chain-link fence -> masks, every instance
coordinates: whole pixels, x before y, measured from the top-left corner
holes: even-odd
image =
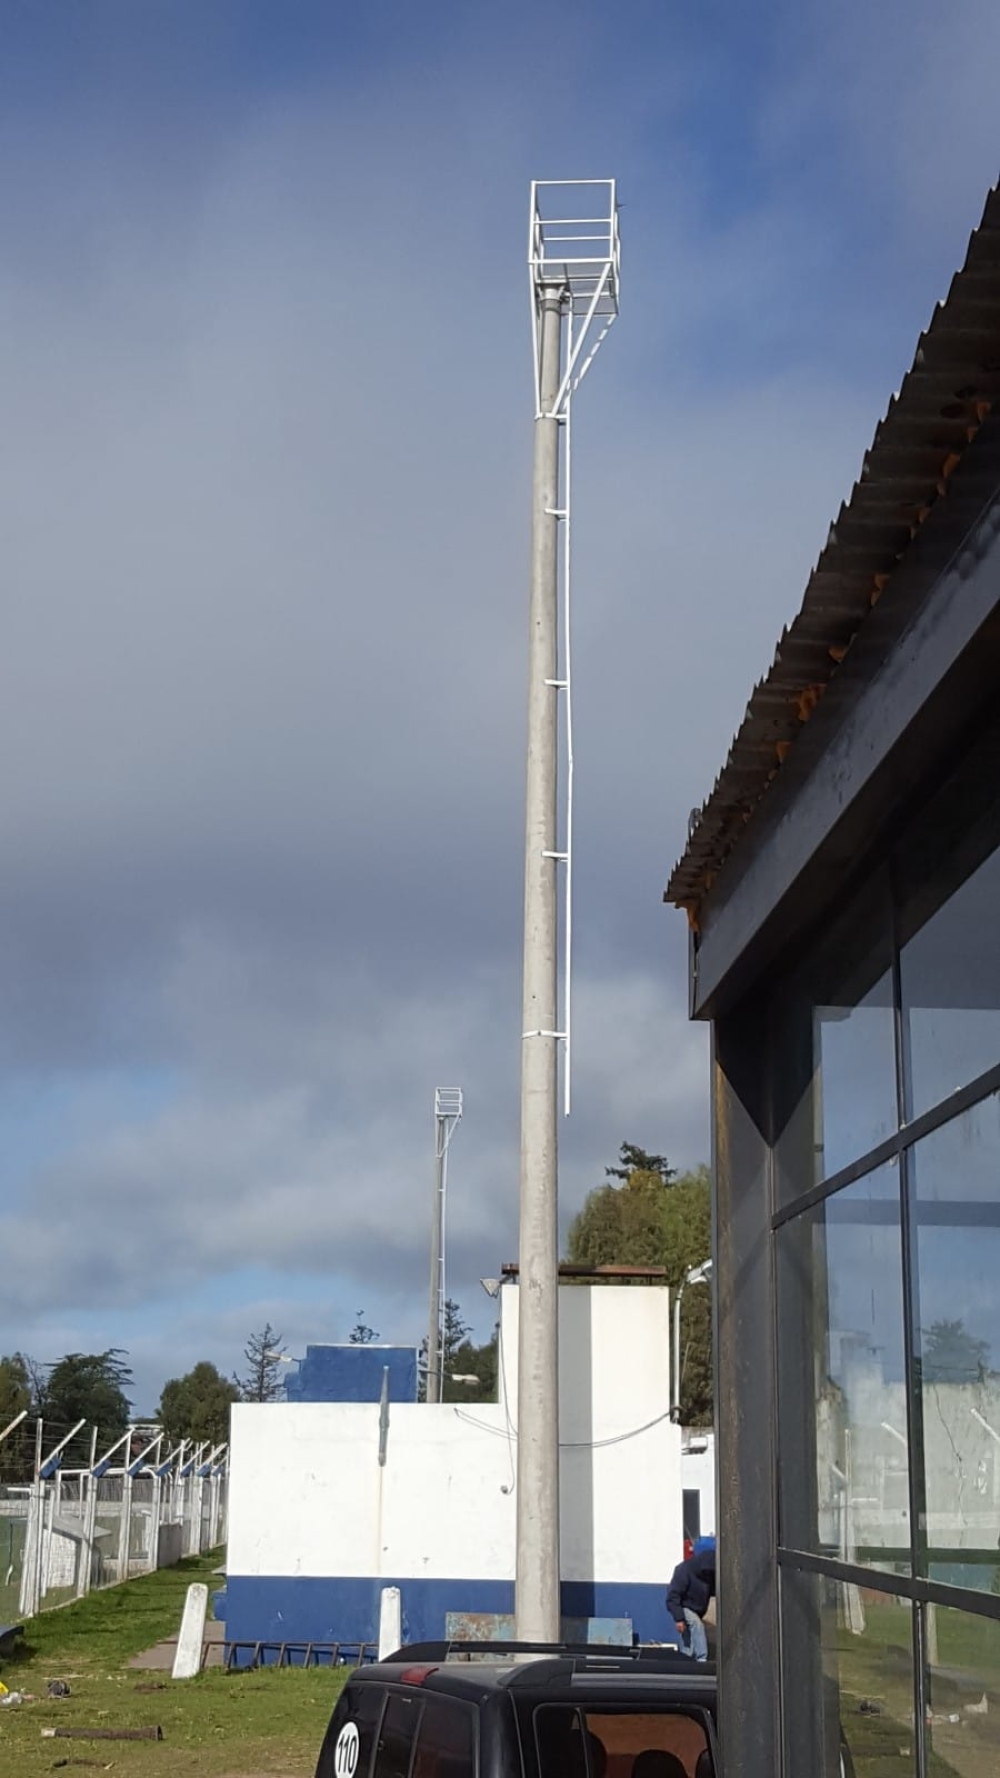
[[[64,1604],[89,1592],[218,1547],[226,1537],[226,1448],[192,1447],[185,1441],[161,1461],[162,1436],[132,1457],[134,1441],[127,1433],[102,1459],[85,1468],[62,1470],[59,1447],[45,1456],[41,1430],[37,1436],[34,1480],[23,1486],[0,1485],[0,1626]]]
[[[0,1623],[8,1624],[14,1620],[19,1610],[20,1595],[29,1511],[29,1488],[0,1485]]]

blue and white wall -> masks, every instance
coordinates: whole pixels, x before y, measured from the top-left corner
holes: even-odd
[[[400,1403],[391,1405],[385,1465],[379,1465],[379,1408],[375,1403],[249,1404],[233,1408],[226,1606],[227,1638],[237,1641],[337,1641],[376,1640],[381,1588],[396,1584],[401,1590],[404,1640],[440,1638],[448,1612],[509,1612],[513,1605],[515,1511],[517,1288],[501,1291],[501,1401],[496,1405],[459,1406]],[[671,1638],[663,1595],[681,1543],[681,1434],[668,1418],[670,1387],[668,1292],[662,1288],[565,1287],[560,1291],[561,1545],[565,1616],[628,1616],[643,1640]]]

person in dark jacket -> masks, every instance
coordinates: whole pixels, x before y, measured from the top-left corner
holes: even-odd
[[[698,1551],[674,1570],[667,1596],[667,1609],[682,1638],[682,1645],[695,1661],[707,1662],[708,1646],[703,1618],[710,1602],[715,1597],[716,1583],[715,1550],[713,1546]]]

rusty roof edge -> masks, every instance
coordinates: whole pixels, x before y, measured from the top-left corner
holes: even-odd
[[[754,686],[724,764],[704,805],[690,817],[686,848],[671,873],[663,899],[687,911],[690,924],[697,930],[700,904],[762,802],[799,734],[936,502],[943,498],[954,470],[1000,394],[1000,182],[988,192],[980,222],[972,232],[962,268],[953,275],[946,298],[935,305],[929,325],[919,336],[913,361],[879,421],[848,500],[842,503],[808,578],[799,611],[781,633],[769,668]],[[967,363],[961,351],[953,367],[947,360],[932,370],[925,365],[929,346],[945,345],[955,312],[961,308],[965,281],[990,274],[996,297],[989,334],[996,353],[981,369],[984,385],[950,391],[948,403],[936,414],[935,473],[906,477],[909,495],[901,499],[899,524],[884,523],[880,534],[853,548],[864,558],[844,570],[837,558],[862,501],[879,482],[879,464],[895,448],[893,436],[915,420],[925,392]],[[807,642],[814,649],[818,638],[806,628],[819,619],[829,660],[823,676],[806,685],[782,655]],[[832,573],[849,583],[836,602],[839,608],[850,602],[850,613],[832,618],[817,581]],[[908,532],[901,548],[891,533]],[[784,721],[773,706],[785,706]]]

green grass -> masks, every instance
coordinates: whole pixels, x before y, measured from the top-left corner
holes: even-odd
[[[841,1627],[831,1649],[840,1686],[841,1720],[860,1778],[900,1778],[913,1772],[913,1691],[909,1612],[894,1606],[866,1605],[866,1633],[857,1638]],[[929,1727],[929,1778],[996,1778],[1000,1765],[1000,1624],[966,1614],[938,1609],[938,1656],[941,1669],[959,1671],[974,1683],[959,1689],[948,1671],[931,1676],[931,1706],[936,1715],[959,1714],[959,1723],[935,1722]],[[981,1691],[989,1696],[989,1713],[971,1718],[963,1714],[963,1705],[977,1701]],[[862,1714],[859,1707],[863,1699],[877,1702],[878,1715]]]
[[[123,1586],[96,1591],[69,1607],[43,1612],[26,1627],[26,1648],[30,1659],[75,1658],[78,1652],[101,1665],[123,1662],[165,1638],[177,1634],[188,1586],[197,1579],[212,1585],[212,1572],[221,1559],[217,1554],[187,1559],[172,1568],[137,1578]]]
[[[963,1670],[971,1679],[974,1675],[983,1680],[983,1689],[996,1694],[1000,1693],[1000,1622],[945,1608],[937,1608],[938,1659],[942,1666]],[[1000,1694],[996,1701],[1000,1706]]]
[[[0,1774],[28,1778],[51,1773],[57,1760],[65,1758],[113,1761],[114,1778],[217,1778],[281,1774],[291,1778],[310,1778],[332,1707],[346,1676],[347,1669],[274,1670],[228,1675],[215,1669],[187,1682],[173,1682],[168,1675],[128,1669],[130,1657],[177,1633],[187,1586],[197,1579],[209,1581],[218,1556],[191,1560],[31,1620],[23,1653],[4,1661],[1,1677],[8,1688],[36,1693],[37,1702],[0,1710]],[[121,1727],[161,1726],[163,1743],[41,1739],[41,1728],[58,1726]],[[73,1693],[68,1700],[48,1700],[44,1693],[51,1678],[66,1679]]]

